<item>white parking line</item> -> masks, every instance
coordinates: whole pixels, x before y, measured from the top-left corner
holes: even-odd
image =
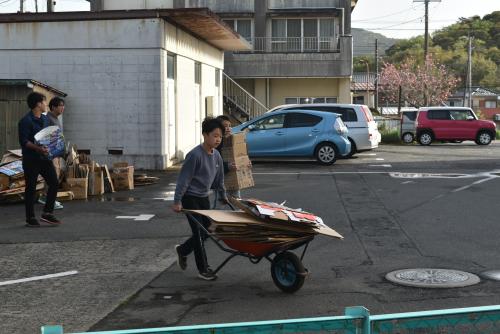
[[[358,153],[355,155],[360,156],[375,156],[378,154],[374,153]]]
[[[121,219],[132,219],[135,221],[148,221],[156,215],[153,214],[141,214],[137,216],[117,216],[114,218]]]
[[[27,282],[40,280],[54,278],[72,275],[74,275],[78,273],[78,271],[70,271],[66,272],[63,272],[59,273],[40,276],[38,276],[27,278],[15,280],[11,280],[2,282],[0,282],[0,286],[10,285],[14,284]]]
[[[388,168],[392,168],[392,165],[390,164],[372,164],[368,166],[373,167],[381,167]]]

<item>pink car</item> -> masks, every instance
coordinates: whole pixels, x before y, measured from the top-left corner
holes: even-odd
[[[430,145],[434,140],[445,141],[458,141],[473,140],[479,145],[488,145],[495,139],[496,131],[496,125],[493,121],[479,120],[474,113],[472,109],[463,107],[423,107],[419,109],[416,120],[416,133],[418,142],[422,145]]]

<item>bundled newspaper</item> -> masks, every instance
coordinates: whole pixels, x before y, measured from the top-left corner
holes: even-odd
[[[50,126],[45,128],[38,132],[35,136],[35,143],[44,146],[48,148],[48,158],[52,159],[63,155],[65,151],[65,146],[64,137],[61,130],[58,126]]]

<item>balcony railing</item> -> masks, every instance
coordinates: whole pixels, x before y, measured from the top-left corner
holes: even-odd
[[[339,41],[339,37],[254,37],[246,40],[253,46],[253,49],[249,51],[241,51],[236,53],[303,53],[340,52]]]

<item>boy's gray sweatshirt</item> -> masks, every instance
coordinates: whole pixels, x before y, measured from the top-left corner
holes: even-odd
[[[183,195],[190,195],[200,197],[207,197],[211,188],[218,189],[225,199],[223,160],[219,152],[214,149],[212,154],[207,153],[201,143],[188,153],[182,167],[178,179],[174,199],[175,204],[180,203]]]

